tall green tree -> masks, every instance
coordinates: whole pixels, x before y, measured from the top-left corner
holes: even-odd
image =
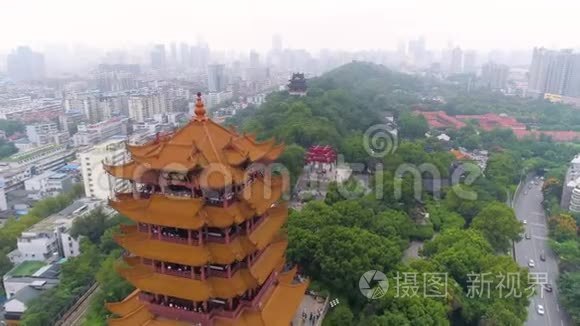
[[[491,202],[483,208],[483,210],[473,219],[472,226],[475,230],[480,230],[485,237],[495,250],[500,253],[504,253],[511,247],[512,241],[517,241],[519,240],[524,229],[522,223],[518,221],[512,208],[500,202]]]

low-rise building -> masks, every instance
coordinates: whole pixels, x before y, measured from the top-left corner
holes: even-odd
[[[34,176],[29,179],[24,181],[25,190],[30,191],[38,191],[41,197],[51,196],[55,196],[62,192],[66,192],[72,189],[73,184],[73,180],[72,175],[67,174],[63,173],[59,173],[54,171],[46,171],[41,174]]]
[[[5,187],[9,190],[22,185],[24,181],[45,171],[57,170],[66,164],[66,160],[74,154],[73,150],[69,149],[64,145],[47,145],[41,147],[35,148],[28,151],[18,153],[0,161],[0,174],[5,178]]]
[[[36,299],[45,291],[58,285],[59,281],[60,267],[60,263],[47,265],[40,262],[27,261],[16,266],[3,276],[3,283],[6,294],[7,300],[4,304],[4,318],[7,325],[17,325],[32,300]]]
[[[42,281],[54,283],[58,283],[58,278],[60,271],[60,263],[48,264],[38,261],[26,261],[16,265],[3,276],[3,284],[6,294],[7,299],[11,298],[22,289],[27,287],[35,282]],[[50,282],[53,280],[57,280],[56,282]]]
[[[115,136],[123,135],[127,134],[127,125],[128,119],[124,118],[111,118],[111,119],[92,124],[82,124],[78,125],[78,132],[73,137],[73,142],[74,146],[91,146]]]
[[[79,254],[79,239],[74,239],[70,234],[70,229],[75,219],[88,213],[103,205],[103,201],[87,198],[83,198],[76,201],[65,209],[42,220],[23,232],[21,234],[17,241],[17,248],[8,254],[9,259],[14,263],[20,263],[26,261],[33,261],[54,262],[64,258],[76,256]]]

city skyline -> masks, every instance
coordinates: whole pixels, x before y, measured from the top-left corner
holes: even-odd
[[[398,42],[425,35],[428,49],[445,49],[449,41],[468,49],[482,50],[503,49],[528,49],[538,46],[553,48],[574,48],[580,45],[568,42],[575,38],[573,25],[575,8],[580,10],[580,4],[566,1],[537,1],[533,3],[518,1],[504,2],[494,1],[465,3],[449,0],[435,3],[419,0],[396,4],[388,4],[370,0],[358,2],[356,6],[341,5],[325,0],[312,3],[301,0],[288,3],[272,3],[262,0],[254,0],[251,4],[222,0],[200,5],[180,0],[168,0],[162,8],[154,4],[133,1],[115,2],[108,0],[92,3],[81,3],[63,0],[49,3],[36,0],[13,2],[0,12],[0,29],[9,31],[0,44],[0,51],[4,52],[19,45],[43,46],[53,44],[68,44],[81,43],[98,48],[114,48],[132,45],[178,42],[183,41],[192,43],[201,37],[209,42],[212,49],[227,50],[232,49],[265,51],[271,48],[273,33],[282,35],[285,47],[313,50],[326,49],[362,50],[367,49],[396,49]],[[557,18],[545,15],[558,7],[557,2],[565,3],[569,10],[559,11]]]

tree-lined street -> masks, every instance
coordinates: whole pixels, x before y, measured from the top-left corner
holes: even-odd
[[[530,272],[541,273],[547,273],[548,281],[553,286],[553,292],[542,291],[539,287],[537,292],[530,302],[528,318],[525,325],[532,326],[561,326],[572,325],[572,323],[567,315],[560,306],[558,299],[558,290],[556,284],[559,274],[557,257],[549,247],[548,236],[548,230],[546,218],[542,205],[543,196],[541,190],[541,181],[534,184],[534,179],[529,179],[523,186],[515,200],[514,208],[518,219],[522,221],[526,220],[525,231],[531,238],[527,240],[524,234],[521,241],[515,244],[516,259],[519,265],[524,266],[528,266],[530,259],[534,261],[536,267],[530,268]],[[537,311],[537,305],[542,305],[545,310],[544,315],[540,315]],[[545,261],[540,260],[540,255],[544,255]]]

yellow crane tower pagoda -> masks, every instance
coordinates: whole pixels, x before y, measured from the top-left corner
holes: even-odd
[[[281,176],[273,175],[269,167],[283,151],[283,145],[276,145],[274,140],[258,143],[252,135],[239,134],[216,123],[207,117],[199,92],[194,116],[189,123],[172,134],[161,136],[143,145],[126,145],[132,159],[128,163],[118,166],[105,165],[105,169],[112,177],[126,180],[126,192],[115,193],[110,205],[120,213],[135,221],[134,225],[124,226],[114,239],[125,249],[124,262],[118,266],[118,272],[137,289],[121,302],[107,304],[107,308],[116,316],[108,320],[110,325],[137,326],[192,325],[213,326],[232,325],[265,326],[290,325],[307,287],[307,282],[296,275],[296,268],[286,268],[285,253],[288,242],[281,229],[287,219],[287,203],[281,199],[285,186]]]

